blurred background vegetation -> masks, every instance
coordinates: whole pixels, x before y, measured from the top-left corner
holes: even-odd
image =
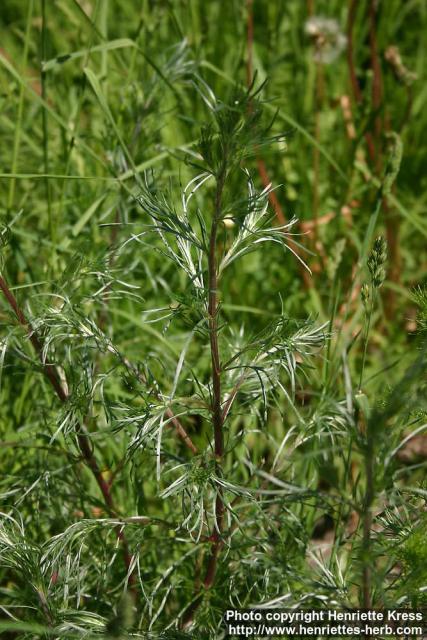
[[[42,281],[49,265],[60,271],[76,244],[86,241],[94,252],[110,244],[110,231],[98,225],[138,215],[130,208],[123,212],[123,189],[135,190],[130,157],[140,173],[150,167],[163,179],[185,184],[190,173],[176,160],[196,138],[205,117],[202,100],[198,99],[186,75],[193,64],[218,97],[225,97],[234,82],[246,84],[248,73],[256,73],[256,83],[268,80],[262,94],[272,115],[278,110],[274,130],[288,133],[287,146],[262,152],[263,170],[258,181],[277,184],[278,219],[298,217],[302,230],[311,232],[303,242],[317,254],[309,261],[315,276],[303,287],[295,261],[273,252],[270,260],[255,257],[245,263],[246,276],[239,283],[239,305],[253,306],[261,291],[265,297],[265,308],[273,310],[280,305],[276,291],[284,291],[285,305],[300,316],[311,312],[327,318],[330,301],[332,263],[340,252],[340,279],[344,293],[376,198],[376,180],[387,159],[387,132],[399,132],[406,151],[394,197],[379,221],[389,241],[391,257],[384,297],[389,324],[388,331],[406,341],[405,324],[413,314],[407,290],[424,277],[423,252],[425,233],[423,114],[426,100],[423,32],[426,8],[422,1],[378,3],[374,30],[370,25],[369,2],[349,3],[354,15],[348,24],[349,5],[345,2],[255,2],[253,6],[242,2],[145,2],[45,2],[45,22],[38,3],[6,1],[2,3],[2,216],[9,221],[23,208],[24,212],[14,227],[13,242],[17,252],[15,275],[21,284]],[[97,76],[100,95],[96,95],[83,69],[88,68]],[[325,17],[334,20],[333,25],[323,24]],[[248,5],[252,15],[248,26]]]
[[[285,134],[285,141],[260,149],[244,163],[260,191],[270,183],[276,188],[270,196],[271,224],[282,225],[296,217],[294,250],[309,265],[311,275],[292,253],[273,243],[232,265],[221,286],[222,320],[238,335],[242,328],[254,335],[281,312],[299,322],[310,318],[333,335],[297,387],[297,402],[311,429],[328,429],[328,410],[348,395],[350,378],[367,423],[372,415],[365,407],[380,402],[379,422],[390,420],[386,404],[421,351],[416,308],[427,309],[423,287],[427,272],[426,223],[427,101],[426,62],[427,3],[423,0],[154,0],[2,0],[0,8],[0,167],[1,271],[22,307],[55,352],[73,395],[72,408],[57,407],[32,353],[3,298],[0,304],[1,350],[0,448],[2,511],[21,518],[27,537],[40,546],[81,517],[106,517],[94,478],[83,476],[76,449],[53,436],[70,415],[88,415],[106,479],[117,469],[116,498],[122,514],[172,515],[156,494],[156,460],[149,451],[137,452],[127,467],[123,463],[130,435],[113,427],[121,406],[132,404],[139,413],[132,380],[125,373],[109,379],[112,362],[103,336],[87,346],[75,327],[88,318],[130,361],[148,368],[157,380],[171,386],[178,357],[194,324],[191,308],[171,322],[170,311],[190,304],[183,274],[153,250],[159,240],[124,242],[142,232],[146,216],[136,199],[147,175],[179,204],[183,187],[194,177],[195,145],[208,116],[197,78],[206,83],[218,99],[228,101],[237,87],[261,86],[260,99],[274,135]],[[282,478],[323,490],[358,492],[358,480],[344,490],[350,475],[357,479],[358,457],[353,468],[332,449],[318,460],[309,445]],[[246,442],[254,461],[270,462],[296,416],[282,404],[269,410],[267,422],[238,413],[234,428],[264,429],[264,437],[249,433]],[[99,622],[80,619],[75,628],[101,629],[120,593],[120,563],[108,565],[108,554],[115,545],[114,531],[102,540],[92,591]],[[375,235],[387,239],[386,277],[370,321],[370,335],[364,362],[366,315],[359,290],[369,276],[365,263]],[[384,435],[393,448],[423,416],[423,367],[406,375],[403,395],[392,411],[406,411],[395,436]],[[42,598],[22,602],[14,592],[39,571],[33,565],[17,579],[13,571],[0,569],[1,598],[23,620],[22,607],[32,606],[30,619],[53,623]],[[423,488],[426,446],[422,430],[402,450],[396,463],[400,482]],[[295,506],[300,524],[274,543],[280,551],[292,539],[327,536],[329,512],[311,501],[307,514]],[[159,539],[152,529],[141,536],[159,545],[146,545],[146,577],[155,584],[156,564],[166,562],[171,536]],[[183,420],[197,447],[205,448],[210,421],[190,413]],[[409,539],[395,563],[385,568],[382,577],[396,566],[418,565],[424,546]],[[159,620],[176,618],[191,599],[193,568],[181,578],[185,594],[173,610],[159,608]],[[201,343],[190,347],[201,381],[209,376],[210,360]],[[400,145],[404,146],[402,162],[390,194],[380,192],[385,173],[396,170]],[[185,446],[168,434],[166,457],[187,460]],[[198,206],[208,220],[212,206],[212,193],[199,191]],[[206,617],[208,629],[218,628],[221,594]],[[64,299],[70,302],[68,330],[54,318]],[[37,589],[55,591],[56,579],[37,578]],[[352,452],[354,437],[346,434],[340,449]],[[228,243],[238,220],[223,231],[221,243]],[[418,574],[412,580],[414,594],[426,580]],[[396,534],[408,525],[395,523],[387,522]],[[422,522],[416,521],[414,535],[421,539]],[[156,323],[148,322],[164,313],[169,317]],[[160,586],[150,602],[165,595]],[[147,628],[142,611],[138,630]],[[96,395],[87,391],[97,379]],[[178,564],[181,552],[169,552]],[[5,630],[15,622],[6,616]],[[342,521],[347,528],[352,509]]]

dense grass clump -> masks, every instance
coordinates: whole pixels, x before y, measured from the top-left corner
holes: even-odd
[[[426,329],[427,325],[425,187],[425,37],[427,14],[423,0],[234,1],[3,0],[0,11],[4,34],[0,51],[1,110],[0,353],[0,630],[1,638],[225,638],[224,612],[227,607],[406,608],[426,605]]]

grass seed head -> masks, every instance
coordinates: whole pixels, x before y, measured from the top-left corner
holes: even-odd
[[[374,245],[368,260],[368,268],[370,273],[372,286],[377,288],[381,287],[386,277],[386,274],[384,266],[387,259],[387,245],[385,239],[380,236],[375,240]]]

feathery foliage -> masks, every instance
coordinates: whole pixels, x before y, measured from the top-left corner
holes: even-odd
[[[4,0],[0,9],[5,35],[0,54],[2,146],[0,264],[0,635],[6,639],[71,638],[224,638],[224,609],[258,607],[422,607],[426,594],[425,469],[427,456],[425,236],[424,198],[425,38],[427,16],[422,1],[356,2],[169,2]]]

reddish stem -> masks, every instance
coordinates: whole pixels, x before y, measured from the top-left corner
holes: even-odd
[[[30,322],[26,317],[4,278],[0,275],[0,288],[14,313],[20,325],[25,328],[31,343],[39,359],[44,374],[50,383],[60,401],[65,404],[69,399],[69,396],[61,383],[57,369],[54,365],[45,362],[43,356],[43,345],[42,341],[34,330]],[[110,484],[104,479],[93,452],[89,441],[87,435],[83,433],[82,427],[78,422],[76,425],[76,432],[79,448],[83,458],[90,469],[96,481],[101,492],[108,511],[113,515],[117,513],[111,492]],[[125,534],[119,529],[117,535],[122,544],[125,565],[128,573],[129,572],[132,560]],[[135,584],[135,577],[132,572],[129,576],[129,582],[133,588]]]
[[[377,158],[376,168],[379,173],[381,169],[380,139],[382,130],[382,121],[380,111],[382,100],[382,88],[381,67],[378,53],[377,34],[376,30],[377,24],[377,13],[376,0],[370,0],[368,11],[369,19],[369,36],[370,46],[371,66],[373,74],[372,91],[372,105],[375,112],[375,142]]]
[[[363,95],[357,78],[354,61],[354,50],[353,31],[359,0],[350,0],[347,25],[347,58],[352,92],[354,101],[360,106],[363,102]],[[365,135],[369,157],[373,164],[375,161],[375,146],[372,135],[368,130]]]
[[[221,366],[218,339],[218,294],[217,238],[218,226],[221,218],[222,202],[222,197],[226,175],[226,158],[223,162],[217,178],[213,218],[210,233],[208,263],[208,319],[211,360],[212,392],[211,414],[214,433],[214,447],[216,470],[218,477],[222,472],[222,464],[224,453],[224,437],[223,433],[224,417],[222,409],[221,372]],[[215,581],[219,553],[222,546],[222,536],[225,508],[222,488],[218,486],[215,504],[215,521],[210,539],[211,546],[203,581],[203,585],[206,590],[211,588]],[[187,609],[183,615],[182,624],[184,628],[191,624],[195,614],[203,600],[203,594],[199,592],[196,585],[196,598]]]
[[[222,194],[224,186],[226,169],[225,161],[218,177],[215,200],[214,218],[212,224],[210,238],[208,271],[209,287],[208,313],[209,317],[209,329],[211,356],[213,394],[212,399],[212,419],[214,431],[214,449],[218,475],[222,472],[221,466],[224,453],[223,418],[221,403],[221,368],[218,341],[218,308],[217,289],[218,285],[217,264],[217,230],[221,214],[222,202]],[[224,506],[222,489],[217,487],[215,523],[211,538],[213,542],[204,581],[205,588],[210,588],[214,582],[224,515]]]

